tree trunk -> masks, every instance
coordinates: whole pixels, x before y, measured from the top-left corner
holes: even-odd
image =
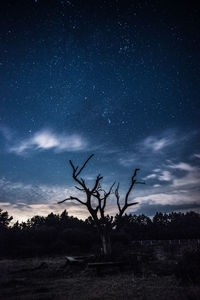
[[[101,234],[102,249],[103,255],[105,258],[109,258],[111,256],[112,250],[111,246],[110,235],[107,231],[103,231]]]

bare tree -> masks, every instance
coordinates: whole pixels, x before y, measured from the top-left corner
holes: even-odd
[[[69,162],[72,168],[72,176],[77,184],[75,188],[84,193],[85,197],[85,201],[75,196],[71,196],[57,203],[62,203],[66,201],[74,200],[85,206],[90,214],[95,224],[102,243],[103,254],[106,256],[110,256],[111,252],[111,248],[110,235],[111,230],[115,224],[113,221],[113,217],[105,214],[106,207],[108,198],[114,192],[117,202],[117,206],[119,211],[118,216],[118,221],[122,217],[128,207],[138,204],[138,202],[129,203],[129,197],[132,190],[135,184],[144,184],[144,182],[139,182],[136,180],[136,176],[139,169],[136,168],[132,177],[130,186],[125,196],[123,206],[120,202],[119,186],[119,182],[117,186],[113,192],[115,181],[106,192],[102,187],[101,182],[104,177],[100,174],[96,177],[95,182],[92,188],[89,188],[86,184],[85,180],[79,176],[88,163],[90,159],[95,155],[93,153],[83,164],[80,168],[77,166],[75,167],[71,160]]]

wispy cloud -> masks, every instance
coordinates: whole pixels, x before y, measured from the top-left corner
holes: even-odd
[[[134,165],[138,160],[138,155],[136,154],[132,154],[132,153],[125,156],[124,154],[122,154],[122,158],[121,156],[118,161],[119,161],[119,164],[125,167],[129,167],[130,165]]]
[[[157,172],[155,173],[150,174],[143,178],[144,180],[155,179],[161,181],[171,181],[173,178],[172,173],[167,170],[165,170],[157,169]]]
[[[172,145],[173,147],[176,142],[176,134],[175,130],[171,130],[170,132],[164,132],[161,134],[148,136],[144,139],[140,141],[139,141],[134,145],[133,146],[133,150],[131,151],[126,152],[126,154],[122,153],[120,158],[119,159],[119,163],[125,167],[129,167],[131,165],[137,164],[138,166],[138,163],[143,166],[145,165],[145,164],[149,166],[150,162],[152,162],[152,166],[156,164],[156,161],[160,160],[161,156],[163,160],[163,158],[168,152],[168,151]]]
[[[0,128],[0,135],[2,135],[5,139],[9,141],[9,139],[10,141],[13,135],[13,132],[6,126],[1,125]]]
[[[196,207],[200,208],[200,199],[199,195],[200,189],[197,185],[192,188],[188,188],[184,185],[180,186],[167,185],[163,187],[164,186],[158,185],[154,185],[153,188],[148,188],[150,189],[145,191],[144,195],[138,196],[133,199],[139,202],[136,212],[141,212],[142,207],[147,206],[150,211],[152,206],[155,211],[163,211],[164,207],[168,206],[169,211],[171,206],[171,212],[176,208],[180,211],[184,206],[187,210],[191,210]]]
[[[199,181],[200,175],[200,167],[198,166],[194,166],[188,163],[184,162],[180,162],[176,164],[170,164],[168,167],[175,170],[176,172],[180,171],[182,172],[181,174],[177,174],[174,177],[172,184],[172,186],[176,187],[179,186],[183,186],[187,187],[192,186],[192,187],[199,186],[200,180]]]
[[[161,181],[171,181],[173,178],[172,174],[168,171],[166,170],[162,171],[161,171],[160,175],[158,175],[158,179]]]
[[[136,197],[135,200],[142,204],[147,203],[151,205],[155,204],[162,205],[169,205],[186,204],[193,202],[198,203],[199,198],[198,197],[196,193],[195,197],[192,201],[188,199],[188,194],[183,192],[177,191],[168,191],[163,192],[153,193],[146,196]]]
[[[71,151],[77,151],[85,149],[87,145],[87,143],[85,139],[79,135],[73,135],[59,134],[55,133],[50,130],[46,129],[35,133],[32,137],[23,140],[13,146],[10,147],[10,152],[13,152],[17,154],[23,154],[30,150],[45,150],[52,149],[56,152]]]
[[[147,212],[151,215],[157,211],[166,211],[181,210],[185,211],[192,210],[200,210],[200,187],[199,183],[200,173],[200,169],[198,166],[194,166],[186,162],[180,162],[172,164],[165,165],[165,170],[157,169],[154,170],[156,177],[152,178],[151,174],[145,178],[147,178],[155,180],[166,180],[166,183],[163,185],[155,182],[152,189],[151,187],[145,191],[143,195],[138,196],[133,200],[139,202],[138,210],[135,212],[140,213],[145,210]]]
[[[153,187],[157,188],[161,186],[160,184],[154,184]]]
[[[174,186],[195,185],[199,183],[200,173],[200,168],[197,166],[193,166],[188,163],[184,162],[180,162],[175,164],[170,163],[169,165],[165,165],[165,169],[163,170],[159,169],[155,169],[154,172],[156,172],[148,175],[143,179],[147,180],[151,179],[168,182],[172,181],[171,185]],[[176,172],[181,172],[182,173],[178,173]]]
[[[174,138],[169,136],[167,137],[161,137],[161,138],[154,136],[149,136],[151,137],[147,137],[143,142],[143,146],[146,148],[156,152],[163,149],[168,146],[173,144],[174,142]]]
[[[148,175],[142,179],[146,180],[151,179],[158,177],[157,176],[157,174],[150,174]]]
[[[197,170],[198,168],[196,166],[192,166],[189,164],[184,162],[180,162],[177,164],[172,164],[168,166],[173,169],[177,169],[186,171],[193,172]]]
[[[175,149],[178,146],[179,151],[180,149],[180,143],[184,143],[185,144],[192,141],[199,133],[196,131],[186,132],[182,132],[176,129],[170,129],[156,135],[152,135],[145,138],[141,143],[140,148],[143,146],[145,150],[151,150],[156,153],[160,152],[162,150],[167,151],[172,145]],[[196,157],[200,157],[200,156],[199,152],[198,154],[197,152]]]
[[[154,169],[153,172],[157,172],[155,173],[161,172],[161,169],[157,168],[158,169]]]
[[[172,186],[175,187],[182,186],[189,187],[194,186],[192,187],[199,186],[200,180],[199,181],[200,175],[200,171],[198,170],[194,172],[190,172],[186,174],[186,175],[182,177],[178,177],[173,180]]]
[[[200,153],[197,153],[193,155],[194,157],[199,158],[200,158]]]

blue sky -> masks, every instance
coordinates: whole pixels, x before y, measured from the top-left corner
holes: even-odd
[[[156,1],[92,1],[49,1],[21,1],[17,4],[10,1],[2,2],[0,72],[1,81],[0,92],[0,153],[1,157],[0,174],[0,207],[8,211],[17,219],[23,220],[36,214],[46,214],[51,211],[59,212],[66,208],[71,214],[85,218],[86,212],[77,203],[67,203],[57,206],[57,201],[78,193],[73,187],[69,159],[80,165],[92,153],[96,154],[82,174],[90,185],[100,171],[104,178],[103,184],[107,187],[115,180],[120,182],[121,199],[126,191],[135,168],[141,168],[137,178],[145,181],[147,185],[137,186],[131,196],[140,203],[134,207],[135,212],[151,215],[157,211],[190,210],[199,210],[200,203],[199,192],[200,158],[199,135],[200,90],[199,79],[199,7],[195,4],[183,1],[181,11],[176,4],[161,4]],[[116,213],[115,200],[112,196],[108,205],[108,213]]]

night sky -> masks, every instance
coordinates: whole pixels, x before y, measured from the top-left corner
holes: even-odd
[[[52,211],[56,213],[67,209],[70,214],[84,218],[86,214],[82,207],[75,203],[65,203],[59,206],[56,202],[72,195],[77,195],[71,175],[69,159],[80,166],[92,153],[96,154],[84,171],[83,176],[90,187],[99,171],[104,177],[103,186],[107,187],[115,180],[120,182],[121,199],[126,191],[135,168],[140,168],[138,179],[145,180],[146,185],[137,185],[130,199],[140,203],[129,211],[146,214],[151,216],[157,211],[165,212],[194,210],[199,212],[200,204],[199,187],[200,167],[200,149],[199,138],[200,100],[199,64],[200,58],[200,11],[197,2],[189,1],[109,1],[98,0],[92,1],[27,0],[21,1],[2,0],[0,6],[0,199],[0,208],[7,211],[17,219],[24,220],[36,214],[45,215]],[[115,199],[111,197],[108,206],[108,213],[116,213]]]

